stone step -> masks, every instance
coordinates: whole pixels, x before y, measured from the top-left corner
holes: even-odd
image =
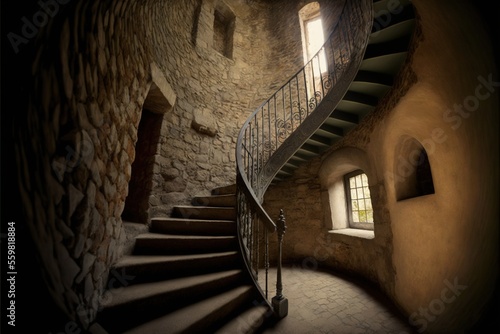
[[[171,216],[175,218],[196,219],[231,220],[236,220],[236,211],[234,207],[221,207],[199,206],[177,206],[173,208]]]
[[[137,236],[134,251],[134,255],[145,254],[183,254],[206,253],[230,251],[236,251],[238,246],[236,236],[209,236],[187,235],[173,235],[154,233],[147,233]]]
[[[234,207],[236,204],[236,195],[232,194],[226,195],[201,196],[194,197],[191,204],[197,206],[204,206],[225,207]]]
[[[209,328],[215,323],[219,321],[246,302],[251,302],[254,290],[253,286],[249,285],[242,285],[207,299],[180,309],[123,332],[128,334],[161,333],[207,333],[207,328]]]
[[[370,59],[380,57],[388,54],[392,54],[405,52],[408,50],[408,46],[411,36],[404,36],[404,37],[386,42],[376,44],[368,45],[368,46],[365,52],[364,59]]]
[[[132,223],[134,222],[123,221],[123,228],[125,229],[125,233],[126,237],[125,242],[123,249],[123,255],[132,255],[135,245],[135,239],[138,235],[149,232],[149,228],[146,224]]]
[[[273,311],[267,306],[256,304],[258,305],[253,305],[238,314],[221,327],[215,330],[213,334],[223,334],[246,333],[258,333],[260,328],[271,320],[273,315]]]
[[[224,195],[235,194],[236,192],[236,184],[233,184],[229,185],[216,188],[214,188],[211,192],[212,195]]]
[[[113,328],[113,332],[122,332],[182,307],[186,306],[224,291],[229,287],[238,285],[243,279],[243,272],[239,270],[226,271],[155,282],[132,285],[127,287],[108,291],[104,300],[101,304],[102,309],[96,320],[103,328]],[[125,314],[134,315],[130,317],[124,317]]]
[[[124,281],[128,285],[173,278],[233,269],[239,268],[241,264],[240,257],[237,251],[223,252],[200,254],[176,255],[131,255],[122,257],[113,267],[111,271],[119,275],[118,280]],[[110,279],[117,279],[110,276]],[[113,286],[110,282],[108,285]]]
[[[176,218],[164,217],[166,218],[159,217],[161,218],[153,218],[151,222],[151,232],[171,234],[190,235],[236,235],[236,224],[234,220],[208,220]]]

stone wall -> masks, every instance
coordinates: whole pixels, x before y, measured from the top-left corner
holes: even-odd
[[[270,60],[268,64],[268,70],[281,72],[285,77],[279,76],[272,78],[265,78],[275,90],[279,88],[287,81],[282,78],[288,79],[304,66],[304,59],[302,47],[302,39],[300,25],[299,11],[305,6],[314,1],[308,0],[293,1],[281,0],[276,1],[269,1],[270,8],[266,22],[270,42]],[[325,39],[328,37],[339,17],[344,6],[344,1],[336,1],[318,0],[322,19]]]
[[[234,167],[235,163],[234,153],[236,139],[239,127],[253,109],[256,92],[261,83],[262,70],[259,64],[254,64],[253,59],[261,59],[252,52],[251,45],[261,45],[260,34],[249,34],[246,20],[247,6],[234,7],[235,23],[233,58],[227,58],[212,47],[214,10],[216,3],[212,1],[194,2],[192,8],[185,9],[186,4],[176,3],[169,8],[171,15],[166,22],[168,29],[165,35],[156,46],[155,50],[169,50],[165,55],[158,53],[155,57],[164,58],[163,63],[168,80],[177,94],[177,102],[171,113],[166,116],[161,134],[157,171],[153,186],[153,194],[150,201],[152,207],[150,216],[168,215],[172,206],[176,204],[187,204],[194,195],[205,193],[215,187],[235,183]],[[193,21],[198,25],[194,33]],[[185,19],[192,16],[192,21]],[[180,39],[176,36],[187,36]],[[190,32],[192,38],[187,38]]]
[[[145,17],[157,15],[162,10],[151,5],[140,6],[133,2],[118,2],[83,1],[67,4],[39,34],[34,48],[36,53],[33,63],[33,86],[27,118],[19,121],[18,164],[20,168],[20,190],[28,222],[49,289],[55,301],[68,316],[84,326],[88,325],[94,317],[106,288],[109,268],[120,256],[125,237],[121,217],[131,175],[131,163],[135,157],[135,146],[142,105],[151,84],[150,64],[153,58],[144,30],[133,24],[134,20],[130,13]],[[27,171],[28,166],[36,166],[35,170]]]
[[[34,243],[34,252],[51,297],[67,317],[85,328],[92,322],[103,298],[110,297],[108,284],[109,268],[121,256],[127,238],[122,220],[135,160],[148,157],[147,168],[154,170],[151,178],[146,174],[138,176],[138,182],[147,182],[151,188],[147,201],[136,209],[148,219],[160,215],[168,215],[172,206],[187,203],[193,195],[207,193],[210,189],[235,182],[235,144],[239,128],[256,106],[266,99],[278,84],[300,67],[300,29],[296,20],[299,6],[279,7],[263,2],[226,1],[226,5],[235,15],[232,58],[227,58],[213,49],[213,12],[220,2],[211,0],[165,1],[64,1],[50,2],[52,7],[33,5],[17,12],[31,18],[32,11],[48,18],[25,44],[20,43],[16,61],[23,64],[22,88],[17,106],[21,107],[14,124],[15,153],[20,195],[27,228]],[[150,110],[154,115],[154,123],[160,122],[157,138],[149,138],[144,152],[136,155],[139,125]],[[288,42],[278,47],[273,42],[288,34]],[[274,23],[277,16],[289,25],[278,29]],[[33,304],[33,308],[43,308],[43,302]]]

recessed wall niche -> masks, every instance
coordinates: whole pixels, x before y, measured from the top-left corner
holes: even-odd
[[[428,195],[435,193],[431,167],[428,155],[422,144],[414,138],[405,136],[396,147],[396,152],[394,166],[394,176],[396,198],[398,201]]]
[[[230,59],[232,59],[233,53],[233,38],[235,27],[235,16],[233,12],[226,4],[222,2],[218,2],[214,10],[213,37],[213,48],[221,54]]]
[[[373,187],[377,182],[376,173],[366,152],[360,149],[352,147],[344,147],[330,153],[323,161],[319,171],[319,178],[322,190],[321,199],[322,205],[325,211],[324,218],[324,224],[327,229],[336,233],[346,234],[367,239],[373,239],[375,236],[375,218],[370,229],[361,229],[360,226],[351,226],[349,221],[347,197],[344,177],[355,171],[360,171],[365,174],[369,183],[369,187]],[[380,202],[380,198],[375,191],[370,203],[373,208],[373,216],[379,216],[378,211],[384,206]]]

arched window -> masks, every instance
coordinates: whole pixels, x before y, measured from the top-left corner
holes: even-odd
[[[318,76],[320,72],[324,74],[327,70],[326,56],[324,50],[320,50],[324,43],[324,35],[320,9],[320,6],[318,2],[312,2],[305,6],[299,11],[299,15],[301,27],[303,49],[304,65],[320,51],[317,58],[313,62],[314,72],[314,76]]]

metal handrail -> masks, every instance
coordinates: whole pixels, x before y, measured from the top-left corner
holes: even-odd
[[[373,21],[372,0],[346,0],[338,20],[327,40],[315,55],[268,99],[259,106],[246,121],[239,132],[236,147],[237,185],[237,221],[239,241],[245,263],[262,295],[267,298],[267,272],[269,260],[267,236],[276,230],[276,225],[262,206],[264,194],[276,174],[288,160],[328,117],[342,98],[358,70],[365,52]],[[258,268],[262,259],[266,269],[266,292],[262,291],[258,283]],[[260,237],[263,232],[266,251],[263,259],[259,252]]]

